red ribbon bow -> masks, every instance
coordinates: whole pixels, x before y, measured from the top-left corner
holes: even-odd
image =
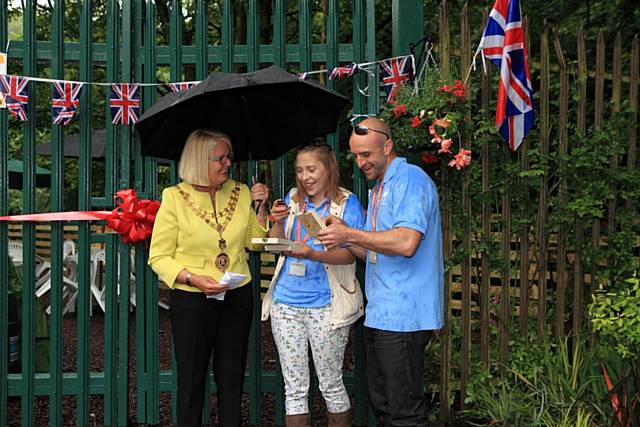
[[[121,238],[124,243],[135,243],[147,240],[151,237],[153,226],[157,212],[160,206],[160,202],[156,200],[150,200],[146,199],[138,200],[135,190],[131,189],[119,190],[114,198],[116,201],[116,207],[106,219],[108,227],[120,234]]]

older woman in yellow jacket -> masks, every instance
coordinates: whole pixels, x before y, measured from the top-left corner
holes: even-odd
[[[177,409],[178,427],[201,426],[207,369],[212,350],[214,376],[218,389],[218,418],[221,426],[240,426],[241,400],[249,332],[252,321],[253,294],[250,285],[251,278],[247,260],[247,249],[254,249],[250,243],[252,238],[267,236],[267,214],[266,205],[269,193],[265,185],[258,183],[249,190],[248,186],[229,179],[229,170],[233,160],[232,147],[228,136],[218,131],[199,129],[192,132],[187,139],[180,161],[179,174],[183,182],[163,190],[162,201],[154,226],[148,263],[163,282],[172,289],[170,298],[172,331],[177,365]],[[246,274],[247,278],[241,286],[232,290],[220,283],[225,271]],[[257,215],[252,206],[252,199],[259,205]]]

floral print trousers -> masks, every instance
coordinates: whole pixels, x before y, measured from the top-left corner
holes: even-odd
[[[317,377],[319,381],[319,388],[325,400],[328,413],[342,413],[350,409],[350,401],[342,377],[344,354],[349,335],[349,325],[333,330],[330,326],[330,306],[318,308],[300,308],[274,302],[270,309],[272,331],[279,355],[285,387],[285,403],[286,415],[309,414],[308,400],[310,379],[308,349],[310,344]]]

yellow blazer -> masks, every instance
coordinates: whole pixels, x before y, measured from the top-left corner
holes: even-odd
[[[181,283],[176,283],[176,276],[185,268],[194,275],[207,275],[219,281],[224,274],[215,267],[215,260],[220,251],[218,245],[219,233],[201,218],[187,205],[177,187],[188,193],[197,205],[209,213],[214,212],[209,193],[195,190],[190,184],[183,182],[175,186],[166,188],[163,192],[161,205],[157,214],[152,234],[148,264],[170,288],[194,292],[201,292],[198,288]],[[268,230],[260,226],[253,208],[249,188],[244,184],[240,184],[239,200],[231,220],[222,233],[227,246],[224,252],[230,257],[229,271],[248,275],[243,285],[251,281],[246,249],[255,250],[261,249],[250,244],[252,237],[265,237]],[[228,179],[216,193],[216,204],[218,216],[227,205],[236,182]],[[219,216],[218,221],[224,221]]]

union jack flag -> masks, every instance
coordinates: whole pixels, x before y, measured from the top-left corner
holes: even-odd
[[[0,91],[4,95],[6,105],[13,116],[22,121],[27,121],[28,119],[26,110],[29,98],[29,79],[25,77],[6,75],[0,75]]]
[[[336,67],[330,70],[328,76],[329,80],[344,79],[342,78],[351,77],[356,74],[360,71],[358,64],[352,62],[352,63],[346,66]]]
[[[391,101],[396,96],[398,89],[412,77],[414,73],[413,56],[408,56],[392,58],[380,62],[381,77],[383,85],[387,94],[387,102]]]
[[[72,119],[79,103],[79,98],[83,87],[83,83],[78,83],[63,81],[58,81],[53,83],[52,92],[52,119],[54,124],[60,124],[67,125]]]
[[[496,0],[491,12],[478,49],[500,69],[500,77],[498,93],[496,117],[495,122],[500,134],[506,139],[512,151],[516,150],[534,124],[533,93],[530,77],[524,32],[522,25],[519,0]]]
[[[185,91],[196,85],[199,82],[182,82],[178,83],[169,83],[168,86],[172,92],[178,92]]]
[[[140,107],[140,94],[139,85],[137,84],[122,83],[122,84],[111,84],[110,107],[112,118],[112,124],[118,124],[129,125],[138,121],[138,115]]]

